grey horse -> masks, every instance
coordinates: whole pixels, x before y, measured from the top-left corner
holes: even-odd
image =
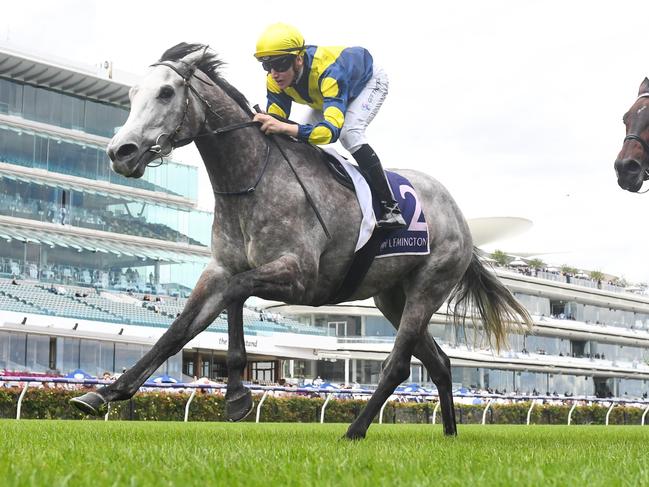
[[[180,351],[186,343],[206,328],[223,310],[227,308],[229,343],[227,358],[228,382],[226,396],[227,418],[235,422],[246,416],[254,406],[250,392],[241,382],[241,374],[246,362],[242,313],[244,301],[251,296],[294,304],[317,305],[331,302],[352,260],[362,214],[352,191],[338,184],[325,164],[323,154],[312,146],[285,138],[276,138],[274,143],[250,122],[252,113],[244,97],[219,75],[220,59],[203,45],[182,43],[167,50],[140,83],[130,90],[131,112],[125,124],[113,138],[107,150],[114,171],[126,177],[142,177],[149,162],[174,148],[194,141],[202,157],[216,196],[211,246],[212,258],[200,277],[181,314],[148,353],[114,383],[71,400],[73,404],[85,412],[97,415],[108,402],[128,399],[167,358]],[[429,224],[430,255],[387,257],[374,261],[350,300],[373,298],[378,308],[397,330],[393,349],[384,362],[377,390],[345,433],[348,439],[363,439],[370,424],[397,386],[409,377],[412,355],[423,363],[439,391],[445,435],[457,435],[449,358],[426,331],[431,316],[449,298],[455,303],[451,311],[458,320],[466,319],[468,314],[480,320],[490,341],[500,347],[513,323],[531,325],[530,316],[505,287],[479,262],[467,224],[449,192],[433,178],[415,171],[400,171],[415,187]],[[331,234],[329,239],[291,169],[296,171]]]

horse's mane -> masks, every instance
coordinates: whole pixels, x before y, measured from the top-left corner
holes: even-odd
[[[247,113],[252,115],[253,113],[245,96],[225,80],[221,75],[219,70],[225,63],[214,52],[207,49],[204,55],[196,65],[196,67],[206,74],[215,83],[227,93]],[[187,56],[199,50],[205,49],[207,45],[194,43],[190,44],[182,42],[164,51],[158,62],[169,61],[180,61]]]

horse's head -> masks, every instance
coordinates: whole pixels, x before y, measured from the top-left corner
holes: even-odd
[[[123,176],[138,178],[144,174],[146,168],[153,160],[169,154],[173,148],[187,144],[198,134],[206,120],[206,108],[204,103],[194,103],[195,97],[200,96],[192,84],[196,79],[211,85],[210,79],[199,69],[205,66],[207,46],[182,43],[166,51],[158,62],[152,65],[148,73],[138,85],[132,87],[129,94],[131,106],[127,121],[119,130],[108,145],[107,152],[112,162],[112,169]],[[221,63],[209,54],[211,61],[209,67],[213,68]]]
[[[645,78],[640,87],[637,99],[624,116],[623,121],[626,127],[626,136],[621,150],[614,165],[620,187],[631,192],[637,192],[641,189],[643,182],[649,178],[649,79]]]

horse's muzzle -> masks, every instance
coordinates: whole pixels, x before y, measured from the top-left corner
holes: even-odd
[[[107,154],[111,160],[111,168],[117,173],[126,177],[139,178],[143,176],[147,163],[156,156],[147,152],[143,152],[137,144],[131,142],[118,145],[110,144],[106,150]]]
[[[641,163],[634,159],[619,159],[615,161],[614,167],[616,172],[619,187],[623,189],[632,192],[637,192],[641,189],[643,182],[643,169]]]

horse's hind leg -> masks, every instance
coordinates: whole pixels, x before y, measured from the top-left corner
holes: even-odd
[[[442,417],[444,429],[444,434],[451,436],[457,435],[457,430],[454,403],[452,392],[452,384],[450,360],[447,356],[426,330],[422,337],[423,339],[416,349],[415,354],[424,364],[437,388],[442,412]]]
[[[450,361],[447,356],[428,333],[427,328],[423,329],[421,342],[417,344],[413,355],[422,362],[438,390],[445,435],[457,435],[454,405],[453,403]],[[405,303],[405,296],[401,289],[394,289],[374,297],[377,307],[391,323],[398,330]]]
[[[392,351],[389,355],[379,381],[378,387],[361,413],[350,426],[346,434],[347,439],[363,439],[369,426],[381,407],[394,391],[397,386],[409,377],[411,357],[421,339],[421,334],[425,329],[433,313],[442,303],[448,292],[437,292],[438,299],[431,299],[430,295],[417,292],[407,297]]]
[[[243,324],[243,307],[245,300],[238,300],[227,307],[228,321],[228,334],[229,338],[227,358],[227,364],[228,380],[226,396],[226,412],[229,421],[239,421],[245,418],[253,408],[253,403],[250,390],[243,385],[241,379],[242,372],[247,362],[247,357],[245,347]]]

